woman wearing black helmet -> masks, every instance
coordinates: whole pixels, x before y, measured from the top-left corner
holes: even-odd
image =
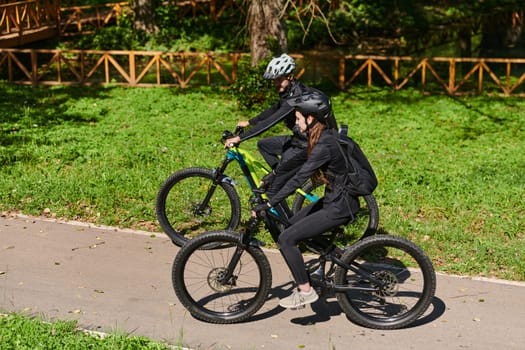
[[[295,78],[293,74],[296,66],[293,58],[286,54],[280,56],[273,58],[268,65],[264,74],[264,78],[273,80],[274,85],[280,97],[279,101],[249,121],[240,121],[237,125],[241,127],[251,127],[239,136],[226,140],[225,147],[229,147],[230,144],[236,144],[263,133],[281,121],[285,121],[286,126],[294,133],[290,135],[274,136],[260,139],[257,144],[260,153],[273,170],[270,175],[263,180],[269,197],[276,193],[304,162],[306,159],[307,137],[295,127],[295,117],[292,106],[285,102],[292,98],[300,96],[306,93],[315,91],[322,94],[319,90],[308,87]],[[327,124],[330,128],[337,129],[337,123],[332,112],[328,117]]]
[[[310,286],[309,279],[301,252],[297,246],[300,241],[319,235],[352,220],[359,207],[358,200],[347,192],[346,185],[348,180],[345,159],[338,145],[338,136],[337,131],[330,129],[327,125],[331,109],[330,100],[318,92],[312,92],[290,100],[288,104],[295,109],[296,123],[300,130],[308,134],[307,160],[291,179],[271,198],[269,202],[255,207],[254,211],[266,210],[280,202],[304,183],[310,177],[315,181],[325,183],[325,193],[322,199],[304,208],[291,218],[292,225],[282,232],[277,242],[286,262],[292,273],[298,288],[291,296],[280,300],[280,306],[288,308],[296,308],[316,301],[318,297],[314,289]]]

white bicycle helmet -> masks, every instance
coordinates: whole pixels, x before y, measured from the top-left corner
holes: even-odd
[[[275,79],[281,77],[286,76],[293,72],[295,68],[295,63],[293,58],[286,54],[282,54],[282,55],[278,57],[274,57],[269,63],[263,76],[266,79]]]

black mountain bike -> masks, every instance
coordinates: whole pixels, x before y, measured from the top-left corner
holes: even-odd
[[[226,155],[218,167],[212,169],[200,167],[194,167],[182,169],[169,176],[161,186],[157,195],[156,206],[156,212],[157,218],[163,230],[176,246],[182,246],[190,239],[204,232],[212,230],[235,230],[241,221],[241,201],[235,187],[238,183],[226,173],[228,165],[233,162],[237,162],[249,186],[253,200],[258,189],[260,179],[269,172],[268,168],[247,151],[237,146],[226,150]],[[379,211],[377,203],[373,195],[359,197],[361,207],[353,224],[345,228],[348,237],[361,237],[375,234],[379,223]],[[289,216],[301,209],[304,205],[319,198],[318,194],[322,194],[322,188],[316,188],[308,181],[303,187],[296,192],[291,205],[283,201],[282,210]],[[237,128],[234,134],[226,130],[222,136],[222,142],[229,138],[239,134],[242,129]]]
[[[337,230],[303,242],[306,248],[317,254],[318,258],[308,263],[311,284],[322,297],[336,297],[338,303],[349,319],[355,323],[366,327],[378,329],[395,329],[405,327],[415,321],[427,310],[435,293],[436,279],[433,264],[421,248],[404,238],[381,234],[365,237],[343,250],[335,248],[335,242],[339,234]],[[258,311],[267,300],[272,283],[272,274],[269,262],[258,240],[253,237],[262,221],[275,238],[288,223],[286,217],[270,210],[266,214],[250,219],[244,233],[225,230],[207,232],[193,239],[181,248],[175,258],[172,269],[172,283],[178,299],[194,317],[207,322],[225,324],[245,321]]]

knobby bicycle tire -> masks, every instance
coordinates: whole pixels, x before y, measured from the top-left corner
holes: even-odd
[[[242,255],[234,270],[233,278],[225,282],[221,280],[230,261],[233,253],[240,245],[238,233],[231,231],[211,231],[194,238],[181,248],[174,260],[172,271],[172,279],[173,287],[178,298],[185,308],[196,318],[210,323],[227,324],[245,321],[260,309],[268,297],[272,282],[272,275],[269,262],[263,251],[258,247],[248,245],[243,247]],[[208,249],[211,244],[214,248]]]
[[[336,292],[338,302],[347,316],[352,322],[366,327],[385,330],[402,328],[411,324],[426,311],[433,299],[436,287],[436,278],[433,266],[429,258],[420,247],[408,240],[400,237],[385,235],[375,235],[361,240],[346,250],[341,259],[346,264],[358,263],[360,270],[356,273],[339,266],[336,269],[334,279],[336,287],[341,286],[351,286],[355,288],[345,292]],[[383,282],[385,286],[379,287],[359,271],[368,271],[376,278]],[[374,288],[376,291],[367,290],[363,288]]]
[[[363,197],[359,197],[360,205],[360,210],[358,211],[356,220],[345,229],[349,236],[356,236],[362,238],[374,235],[377,231],[379,224],[379,210],[377,202],[374,196],[371,194]],[[297,192],[292,204],[292,212],[297,213],[305,204],[306,198]],[[320,186],[314,187],[310,180],[301,188],[304,192],[309,193],[315,191]],[[322,196],[322,193],[318,193],[318,196]]]
[[[213,183],[214,174],[212,169],[197,167],[192,167],[179,170],[168,177],[159,190],[156,201],[156,216],[162,228],[175,245],[182,246],[190,239],[195,236],[210,230],[235,229],[239,224],[241,217],[241,208],[240,199],[235,189],[230,183],[221,181],[216,188],[208,204],[204,207],[200,208]]]

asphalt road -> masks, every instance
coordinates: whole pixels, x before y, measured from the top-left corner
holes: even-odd
[[[290,275],[280,253],[267,250],[273,272],[273,286],[270,299],[249,322],[231,325],[213,325],[196,320],[179,304],[171,285],[171,264],[178,249],[162,234],[152,238],[149,233],[23,217],[3,215],[0,219],[0,312],[16,311],[31,315],[42,315],[49,319],[75,319],[84,328],[102,332],[121,331],[134,335],[140,335],[194,349],[471,349],[525,349],[525,283],[494,280],[482,280],[439,274],[436,296],[429,311],[410,328],[392,331],[381,331],[364,328],[351,323],[345,316],[334,299],[316,302],[310,307],[295,312],[278,307],[278,297],[288,294],[292,287]]]

